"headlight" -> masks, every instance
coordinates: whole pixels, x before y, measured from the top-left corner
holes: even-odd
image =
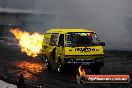
[[[98,62],[102,62],[103,60],[103,58],[96,58],[96,60],[94,61]]]
[[[65,63],[75,63],[76,61],[76,59],[74,58],[65,58]]]

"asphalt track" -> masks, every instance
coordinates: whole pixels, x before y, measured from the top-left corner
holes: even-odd
[[[21,53],[19,47],[18,47],[15,45],[8,45],[7,43],[1,42],[0,43],[0,80],[4,80],[10,83],[16,84],[17,86],[17,83],[19,76],[21,73],[24,74],[24,79],[26,88],[34,88],[42,86],[40,87],[43,88],[132,88],[132,82],[131,82],[128,84],[91,84],[81,85],[77,84],[75,72],[75,74],[69,74],[72,73],[72,69],[67,70],[69,71],[69,72],[65,74],[60,74],[55,70],[48,71],[44,69],[44,64],[40,58],[40,57],[33,58],[29,57],[25,54]],[[132,52],[130,51],[107,51],[105,55],[105,65],[101,70],[101,74],[129,74],[132,80]],[[87,70],[87,74],[91,74],[89,70]]]

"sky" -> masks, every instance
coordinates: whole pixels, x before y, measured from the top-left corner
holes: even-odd
[[[132,37],[131,33],[132,33],[131,27],[132,28],[131,24],[132,26],[132,0],[0,0],[0,7],[7,8],[27,9],[28,10],[41,10],[45,12],[51,12],[55,13],[55,16],[51,17],[50,21],[46,20],[44,20],[48,23],[49,27],[69,28],[89,28],[95,31],[102,40],[102,41],[106,42],[106,48],[109,49],[129,50],[132,50]]]

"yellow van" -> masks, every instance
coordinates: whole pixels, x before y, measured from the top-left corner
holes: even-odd
[[[45,65],[46,69],[50,69],[53,65],[54,66],[57,68],[58,72],[63,72],[66,67],[67,69],[67,66],[72,65],[77,66],[82,65],[87,68],[90,68],[93,74],[94,73],[99,73],[100,69],[100,68],[104,66],[103,57],[104,59],[104,49],[105,43],[100,41],[99,37],[96,34],[96,33],[90,30],[86,29],[51,29],[47,31],[44,36],[44,41],[42,47],[42,51],[44,52],[42,55]]]

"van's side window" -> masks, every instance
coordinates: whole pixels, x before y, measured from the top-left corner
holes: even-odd
[[[56,43],[58,36],[57,32],[56,34],[52,34],[50,39],[50,43],[48,43],[52,46],[56,46]]]
[[[48,44],[49,42],[49,38],[45,38],[45,44]]]

